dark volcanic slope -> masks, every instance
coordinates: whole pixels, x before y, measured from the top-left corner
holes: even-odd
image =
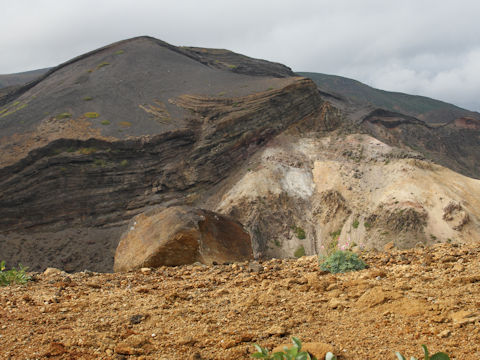
[[[480,120],[480,114],[477,112],[473,112],[448,103],[422,96],[412,95],[397,92],[393,92],[376,89],[355,80],[339,76],[318,73],[300,72],[298,74],[312,79],[318,86],[322,90],[331,93],[340,95],[354,103],[364,105],[369,104],[373,107],[380,108],[393,112],[402,113],[406,115],[412,116],[431,124],[441,124],[448,123],[462,117],[471,117]]]
[[[25,84],[33,80],[46,73],[51,68],[46,68],[18,73],[0,75],[0,89],[2,88],[21,85]]]
[[[133,215],[159,204],[192,203],[218,183],[273,136],[294,123],[306,119],[321,122],[321,99],[314,83],[308,79],[290,76],[290,69],[281,65],[253,59],[222,50],[178,48],[149,37],[142,37],[116,43],[81,56],[51,70],[41,78],[8,95],[0,108],[0,243],[0,258],[7,258],[11,264],[21,262],[35,269],[54,266],[75,270],[88,269],[110,272],[113,261],[113,253],[124,225]]]

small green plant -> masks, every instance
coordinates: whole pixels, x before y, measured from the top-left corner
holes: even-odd
[[[302,240],[306,238],[306,234],[303,228],[295,226],[292,226],[292,230],[294,231],[297,238],[301,240]]]
[[[82,99],[85,101],[89,101],[93,100],[93,97],[89,96],[87,96]]]
[[[299,258],[305,255],[305,250],[303,245],[302,245],[296,249],[294,253],[294,256],[297,258]]]
[[[5,270],[5,261],[0,262],[0,286],[6,286],[12,284],[24,284],[31,279],[26,272],[26,268],[19,264],[18,269],[13,268],[10,270]]]
[[[125,159],[121,161],[120,164],[123,168],[124,167],[128,165],[128,160]]]
[[[352,227],[353,225],[353,228],[357,229],[359,225],[359,223],[358,219],[355,219],[353,222]]]
[[[55,116],[56,119],[59,120],[69,118],[73,117],[72,116],[70,113],[66,112],[62,113],[61,113]]]
[[[364,227],[368,230],[372,227],[371,223],[367,222],[364,222]]]
[[[366,268],[366,265],[364,261],[358,257],[358,255],[350,251],[346,250],[337,250],[327,257],[326,258],[322,257],[319,260],[321,270],[326,271],[333,273],[343,273],[345,272],[361,270]]]
[[[429,352],[426,346],[427,345],[422,345],[422,346],[424,353],[424,360],[450,360],[450,358],[446,353],[442,352],[438,352],[431,356],[430,357]],[[401,354],[399,352],[395,352],[396,357],[397,355],[398,360],[406,360],[406,358]],[[411,360],[417,360],[413,355],[410,359]]]
[[[333,239],[338,239],[338,237],[339,237],[341,233],[341,229],[339,229],[335,231],[330,233],[330,235],[332,238]]]
[[[94,112],[88,112],[84,114],[85,117],[90,118],[98,118],[100,115],[98,113]]]
[[[277,352],[270,354],[268,350],[262,347],[257,344],[254,344],[255,348],[258,351],[250,355],[254,358],[260,359],[275,360],[317,360],[316,357],[312,356],[307,352],[302,350],[302,345],[300,340],[296,337],[292,337],[292,341],[293,345],[289,348],[285,346],[283,351]],[[336,360],[336,357],[330,352],[325,355],[325,360]]]
[[[275,237],[274,242],[275,246],[280,247],[281,247],[281,245],[280,241],[276,238]]]
[[[124,50],[119,50],[114,53],[115,55],[119,55],[124,53]]]
[[[110,125],[110,121],[108,120],[104,120],[100,122],[102,123],[100,124],[105,125]]]

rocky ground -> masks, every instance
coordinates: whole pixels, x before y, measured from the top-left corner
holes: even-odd
[[[321,272],[315,257],[213,266],[194,265],[112,274],[84,272],[69,274],[57,270],[33,274],[33,280],[25,286],[11,286],[0,288],[0,359],[248,359],[255,342],[270,349],[296,335],[305,342],[320,342],[330,344],[340,359],[395,359],[394,350],[409,356],[421,354],[420,344],[426,344],[431,351],[446,351],[455,359],[480,359],[480,247],[471,245],[438,244],[430,248],[363,253],[362,257],[369,265],[368,270],[336,275]]]

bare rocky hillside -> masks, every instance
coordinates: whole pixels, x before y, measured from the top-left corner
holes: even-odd
[[[105,272],[112,271],[115,251],[128,223],[137,215],[161,207],[188,205],[229,215],[244,225],[252,239],[254,254],[257,259],[320,254],[336,247],[380,248],[392,240],[398,248],[441,242],[477,242],[480,237],[479,191],[480,161],[478,119],[464,115],[441,125],[431,119],[430,124],[412,116],[357,102],[327,91],[310,79],[297,76],[286,66],[248,57],[225,50],[174,46],[150,37],[139,37],[112,44],[80,56],[49,70],[38,78],[0,97],[0,259],[5,259],[10,267],[20,262],[38,272],[52,265],[70,272],[86,269]]]

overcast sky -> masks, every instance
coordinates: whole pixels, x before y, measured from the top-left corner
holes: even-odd
[[[82,53],[119,40],[141,35],[150,35],[176,45],[187,45],[228,49],[250,56],[280,62],[289,66],[295,71],[309,71],[340,75],[356,79],[378,88],[428,96],[456,104],[469,109],[480,111],[480,1],[476,0],[329,0],[235,0],[94,0],[0,0],[0,74],[18,72],[56,65]]]

